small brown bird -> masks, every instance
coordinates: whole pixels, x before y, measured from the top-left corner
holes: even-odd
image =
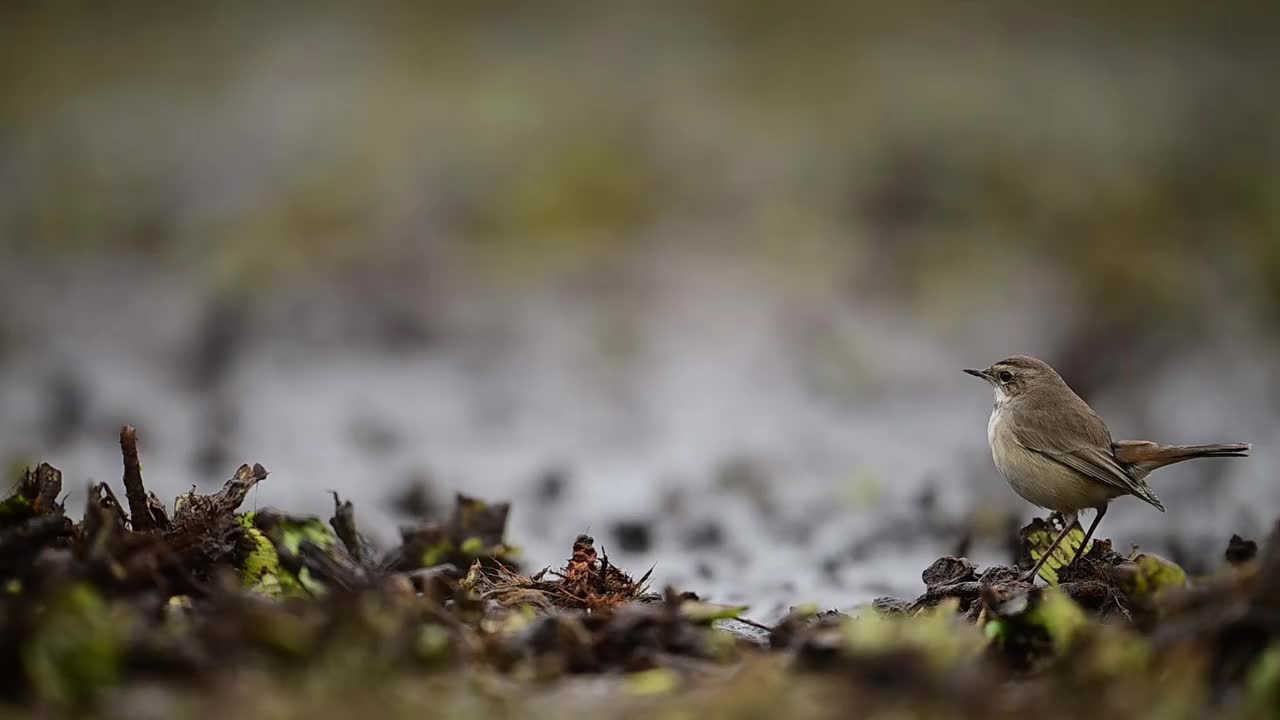
[[[1144,481],[1147,475],[1160,467],[1200,457],[1245,457],[1251,445],[1239,443],[1202,445],[1168,445],[1138,440],[1114,441],[1104,421],[1072,390],[1053,368],[1039,359],[1014,355],[983,370],[968,369],[964,372],[989,381],[996,397],[988,426],[988,437],[995,465],[1016,493],[1031,503],[1061,514],[1065,527],[1027,576],[1031,581],[1077,521],[1079,510],[1092,509],[1097,512],[1080,547],[1084,550],[1114,497],[1133,495],[1164,512],[1164,506]]]

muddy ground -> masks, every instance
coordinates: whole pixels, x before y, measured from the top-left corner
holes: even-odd
[[[234,711],[242,717],[326,717],[376,711],[380,716],[549,717],[575,713],[621,716],[813,717],[888,712],[934,717],[1203,717],[1273,717],[1280,703],[1280,527],[1259,542],[1238,536],[1223,540],[1217,568],[1194,576],[1168,559],[1136,549],[1121,555],[1108,540],[1096,539],[1071,563],[1083,535],[1076,529],[1033,582],[1024,575],[1057,531],[1052,518],[1021,527],[1009,540],[1019,563],[981,567],[963,557],[941,557],[920,572],[927,591],[917,597],[881,597],[848,613],[817,607],[792,607],[779,622],[759,622],[747,607],[714,603],[685,588],[651,586],[651,568],[620,568],[591,535],[563,527],[565,561],[552,568],[527,567],[506,528],[510,505],[458,495],[440,518],[406,526],[394,547],[378,547],[360,532],[359,509],[334,493],[332,517],[321,519],[269,508],[246,509],[245,499],[271,476],[263,464],[242,464],[214,494],[185,493],[169,503],[146,489],[134,429],[121,430],[122,482],[92,484],[82,518],[65,514],[63,474],[48,463],[25,470],[0,508],[0,698],[8,716],[203,717]]]

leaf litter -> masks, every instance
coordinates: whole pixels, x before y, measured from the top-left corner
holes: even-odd
[[[0,505],[0,705],[20,717],[53,709],[103,716],[132,715],[143,698],[166,715],[213,717],[220,697],[246,716],[328,717],[376,709],[385,715],[560,717],[567,713],[819,717],[856,712],[939,717],[1027,717],[1272,717],[1280,701],[1280,522],[1263,544],[1233,535],[1216,573],[1194,578],[1170,560],[1137,550],[1122,556],[1103,538],[1081,550],[1073,532],[1034,585],[1023,576],[1060,528],[1038,519],[1021,530],[1018,565],[982,567],[963,557],[941,557],[921,573],[925,591],[915,599],[881,598],[848,614],[798,606],[772,627],[748,619],[748,608],[707,602],[692,592],[650,588],[651,568],[636,576],[615,565],[590,535],[576,534],[563,565],[524,574],[518,549],[504,537],[510,505],[457,495],[449,515],[402,527],[399,546],[382,551],[358,530],[356,507],[334,494],[334,514],[326,520],[272,510],[242,511],[244,498],[270,475],[262,464],[242,464],[214,494],[184,493],[169,507],[145,488],[134,428],[121,429],[124,503],[107,483],[91,484],[83,517],[66,516],[62,473],[47,463],[25,472]]]

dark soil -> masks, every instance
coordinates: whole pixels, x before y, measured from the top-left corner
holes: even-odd
[[[941,557],[921,573],[925,590],[918,598],[883,598],[851,615],[800,607],[773,627],[755,623],[739,608],[709,603],[676,588],[648,588],[649,569],[636,575],[615,565],[590,536],[565,528],[567,558],[562,566],[527,572],[504,534],[510,506],[458,495],[448,516],[406,526],[397,548],[377,549],[359,531],[357,508],[335,495],[333,516],[326,521],[269,510],[241,512],[245,495],[269,474],[261,464],[244,464],[212,495],[184,494],[169,507],[145,489],[133,428],[121,431],[124,501],[104,482],[93,486],[83,518],[65,516],[61,472],[46,463],[26,472],[0,509],[0,700],[16,717],[54,710],[98,714],[329,716],[364,711],[392,714],[555,716],[591,712],[609,715],[708,712],[721,717],[820,716],[881,710],[942,717],[1272,717],[1280,697],[1280,529],[1262,544],[1232,536],[1214,575],[1191,579],[1176,565],[1150,554],[1119,555],[1106,540],[1096,540],[1073,564],[1050,562],[1053,586],[1023,578],[1051,524],[1037,520],[1021,531],[1024,566],[979,567],[963,557]],[[623,521],[612,532],[627,547],[650,543],[647,531]],[[692,550],[716,543],[709,529],[688,539]],[[564,482],[547,480],[541,493],[559,494]],[[425,503],[413,499],[408,515],[426,516]]]

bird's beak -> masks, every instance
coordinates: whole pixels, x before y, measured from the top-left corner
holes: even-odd
[[[990,381],[990,377],[984,370],[970,369],[964,369],[965,374],[966,373],[985,380]]]

